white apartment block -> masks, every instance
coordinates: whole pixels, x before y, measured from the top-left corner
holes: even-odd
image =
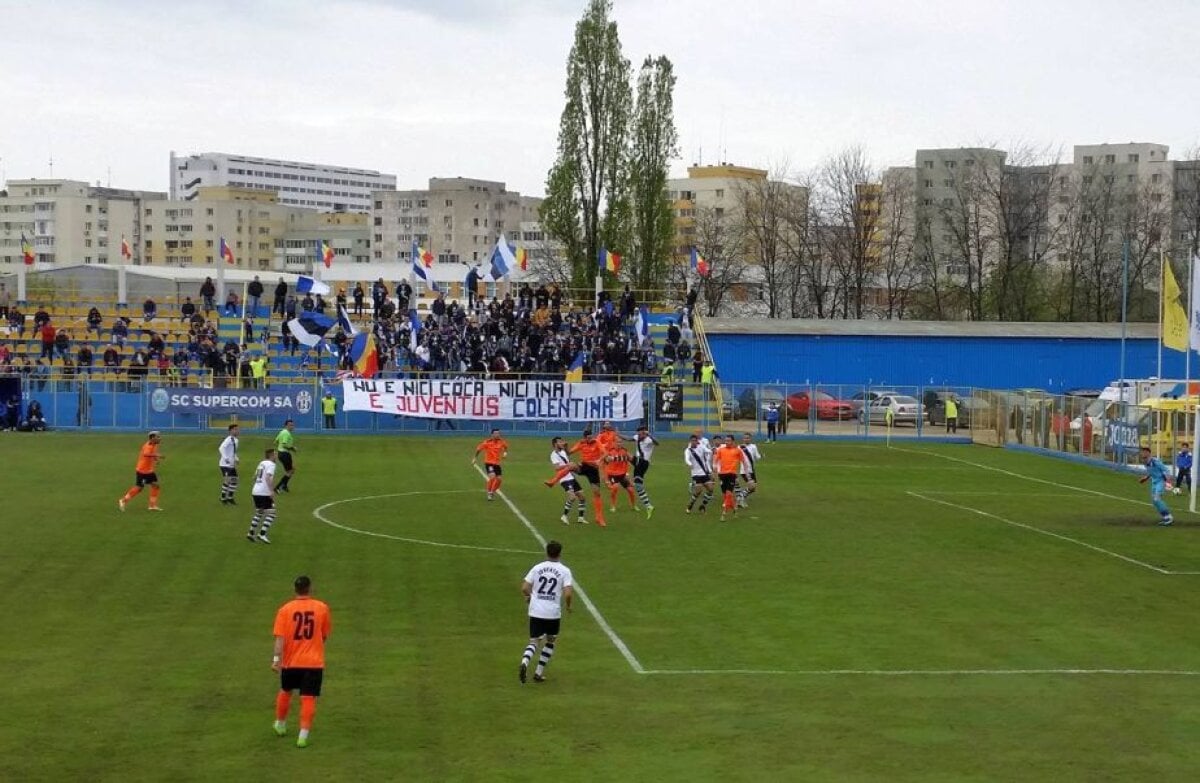
[[[184,201],[196,198],[201,187],[224,186],[277,192],[280,204],[327,212],[370,212],[372,208],[372,192],[395,190],[397,177],[372,170],[220,153],[177,155],[173,150],[170,154],[170,199]]]
[[[166,197],[165,193],[126,190],[93,186],[81,181],[61,179],[8,180],[6,193],[0,195],[0,268],[23,264],[22,235],[32,244],[37,264],[117,264],[136,262],[142,237],[141,204],[154,202],[161,203]],[[134,257],[126,260],[121,254],[121,240],[128,241]]]
[[[438,263],[456,263],[469,264],[487,261],[500,234],[504,233],[510,243],[517,241],[517,235],[523,233],[522,224],[537,222],[542,199],[523,196],[507,189],[504,182],[456,177],[430,179],[428,190],[378,191],[373,194],[371,236],[373,261],[390,262],[409,262],[414,241],[433,255]]]

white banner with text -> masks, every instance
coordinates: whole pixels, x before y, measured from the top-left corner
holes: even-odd
[[[438,419],[528,420],[585,422],[602,420],[633,421],[643,418],[643,388],[641,383],[608,384],[593,382],[574,383],[562,381],[485,381],[469,379],[421,380],[387,379],[347,379],[343,381],[344,410]]]

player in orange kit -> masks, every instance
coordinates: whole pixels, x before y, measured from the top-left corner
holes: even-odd
[[[472,459],[472,464],[477,465],[478,455],[482,452],[486,456],[484,465],[487,476],[486,488],[488,501],[493,500],[495,493],[499,490],[502,480],[502,473],[501,462],[508,454],[508,444],[500,435],[500,429],[493,428],[490,436],[478,445]]]
[[[592,429],[588,427],[583,431],[581,440],[570,448],[570,454],[579,453],[580,461],[577,466],[570,466],[577,475],[587,479],[591,487],[593,506],[598,526],[605,527],[604,510],[600,489],[601,485],[600,467],[605,455],[605,451],[599,440],[593,437]],[[555,480],[562,477],[556,474]]]
[[[157,463],[164,457],[158,453],[158,445],[161,441],[161,437],[158,431],[150,431],[148,437],[147,442],[141,447],[135,469],[135,483],[118,502],[118,506],[121,511],[125,511],[129,500],[139,494],[146,485],[150,485],[148,511],[163,511],[158,505],[158,501],[160,489],[156,472]]]
[[[632,455],[618,441],[615,446],[610,448],[603,459],[606,477],[609,483],[610,503],[610,511],[615,513],[619,487],[624,487],[627,492],[631,509],[637,510],[636,496],[629,477],[629,469],[633,460]]]
[[[738,477],[743,471],[743,463],[745,456],[741,449],[737,446],[733,435],[728,435],[723,443],[714,451],[712,460],[720,481],[723,498],[721,521],[725,521],[727,512],[736,515],[735,493]]]
[[[289,710],[292,691],[299,690],[301,698],[300,725],[297,748],[307,747],[309,734],[315,714],[316,700],[320,695],[325,664],[324,645],[331,631],[331,617],[328,604],[311,597],[311,578],[301,575],[294,582],[295,597],[279,608],[273,625],[274,645],[272,669],[280,673],[280,690],[277,695],[274,728],[276,735],[283,737],[286,733],[286,720]]]

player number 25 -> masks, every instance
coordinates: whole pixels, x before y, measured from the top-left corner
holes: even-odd
[[[295,612],[292,617],[295,624],[293,640],[313,639],[315,625],[314,620],[314,613],[311,611],[304,612]]]

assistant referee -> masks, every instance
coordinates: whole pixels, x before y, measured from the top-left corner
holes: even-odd
[[[284,426],[275,439],[275,447],[280,461],[285,471],[283,478],[275,488],[277,492],[290,492],[289,486],[290,480],[294,474],[294,454],[297,450],[294,439],[293,433],[295,425],[293,420],[289,418],[284,422]]]

